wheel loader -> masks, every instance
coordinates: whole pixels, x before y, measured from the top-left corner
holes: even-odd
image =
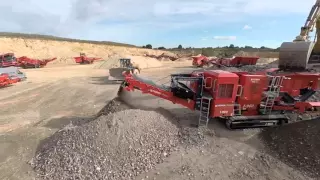
[[[116,82],[120,81],[121,82],[125,80],[125,78],[123,74],[124,73],[136,74],[140,74],[141,70],[141,68],[136,64],[130,61],[132,60],[127,58],[121,58],[123,59],[119,59],[120,65],[120,67],[112,68],[109,69],[109,73],[108,80]]]
[[[304,26],[302,27],[299,35],[291,42],[286,42],[282,43],[280,47],[279,58],[279,68],[288,71],[288,70],[295,71],[304,71],[316,67],[320,67],[320,43],[318,40],[320,36],[318,32],[320,29],[320,0],[317,0],[311,9]],[[313,32],[314,28],[316,29],[315,38],[312,40],[310,40],[309,32]]]

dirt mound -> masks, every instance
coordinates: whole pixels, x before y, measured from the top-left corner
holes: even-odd
[[[269,63],[270,64],[274,65],[278,65],[279,61],[279,59],[276,59],[276,60]]]
[[[106,60],[97,62],[94,67],[96,68],[103,69],[108,69],[121,66],[120,65],[119,60],[121,58],[129,58],[133,64],[138,66],[142,69],[151,68],[161,67],[162,65],[162,63],[158,60],[153,58],[141,56],[126,56],[114,55]]]
[[[141,68],[143,69],[147,68],[151,68],[160,67],[162,66],[162,63],[156,59],[147,57],[139,56],[128,56],[126,57],[131,58],[132,62],[133,63],[137,65]]]
[[[152,168],[158,163],[161,163],[165,157],[169,155],[178,142],[178,128],[161,115],[155,112],[150,111],[132,110],[127,110],[101,117],[82,126],[74,126],[70,125],[54,134],[41,145],[31,163],[38,175],[45,179],[118,179],[131,179],[135,176]]]
[[[259,58],[257,62],[257,64],[261,65],[266,64],[278,64],[278,58]]]
[[[235,52],[234,56],[254,56],[255,54],[254,53],[250,53],[242,51],[240,51],[236,53]]]
[[[279,159],[288,164],[306,173],[310,176],[312,176],[316,178],[319,177],[320,167],[320,127],[320,123],[319,118],[318,120],[304,121],[295,123],[281,127],[275,128],[269,128],[261,134],[261,138],[270,152],[277,155]]]
[[[266,58],[277,58],[279,57],[279,53],[278,52],[262,51],[239,51],[233,55],[236,56],[254,56]]]
[[[166,51],[161,52],[163,53],[155,54],[150,52],[152,51],[149,51],[145,53],[145,56],[155,55],[158,56],[164,55],[163,56],[178,57],[176,56],[178,55],[172,52]]]
[[[18,57],[23,56],[27,56],[31,58],[37,58],[42,59],[54,57],[57,57],[57,60],[49,63],[48,65],[53,64],[75,64],[73,57],[78,57],[80,52],[86,53],[87,57],[100,57],[106,60],[110,59],[116,55],[123,56],[143,56],[146,54],[151,54],[159,56],[164,53],[172,53],[164,51],[148,49],[127,47],[111,46],[110,45],[82,43],[76,42],[59,41],[47,40],[31,39],[13,38],[8,38],[2,37],[0,40],[0,52],[3,53],[13,52]]]

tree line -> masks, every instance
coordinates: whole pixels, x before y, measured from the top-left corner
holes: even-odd
[[[142,46],[142,48],[150,49],[169,50],[182,50],[199,49],[257,49],[269,51],[275,51],[275,52],[279,50],[279,48],[273,49],[275,48],[270,48],[263,46],[259,47],[259,48],[245,45],[244,47],[236,46],[233,44],[228,45],[230,46],[216,47],[211,47],[201,48],[187,47],[183,47],[181,44],[179,45],[175,48],[166,48],[163,46],[155,48],[150,44],[146,44],[148,45]]]

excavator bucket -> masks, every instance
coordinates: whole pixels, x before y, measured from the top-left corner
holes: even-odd
[[[117,68],[113,68],[109,69],[109,75],[108,80],[115,81],[121,81],[125,80],[125,77],[123,76],[123,72],[127,71],[130,69],[123,67],[119,67]]]
[[[125,72],[133,74],[140,74],[140,70],[136,68],[129,68],[123,67],[119,67],[117,68],[113,68],[109,69],[109,75],[108,80],[113,81],[124,81],[125,79],[124,75],[123,77],[123,72]]]
[[[280,69],[294,71],[300,70],[304,70],[308,68],[308,62],[311,55],[311,53],[315,44],[314,42],[309,42],[298,41],[294,42],[285,42],[280,46],[279,59],[278,65]]]
[[[125,72],[133,74],[140,74],[140,68],[138,66],[134,66],[131,62],[131,59],[127,59],[123,58],[119,60],[120,66],[121,67],[110,68],[109,71],[109,75],[108,80],[113,81],[124,81],[125,79],[124,75],[123,77],[123,72]]]

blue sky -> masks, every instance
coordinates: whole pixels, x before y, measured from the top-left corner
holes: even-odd
[[[315,0],[200,0],[97,0],[11,0],[0,2],[0,31],[30,33],[36,33],[54,35],[65,37],[90,40],[113,41],[139,45],[151,44],[155,47],[163,46],[168,47],[176,47],[180,44],[186,47],[210,47],[223,46],[231,44],[242,46],[246,45],[258,47],[262,46],[273,47],[279,47],[281,42],[293,40],[299,33],[300,28],[304,23]]]

